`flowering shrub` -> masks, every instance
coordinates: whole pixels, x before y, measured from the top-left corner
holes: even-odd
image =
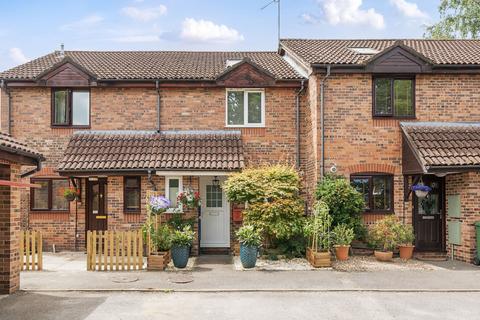
[[[169,200],[163,196],[151,196],[147,204],[147,209],[151,211],[151,213],[155,215],[163,213],[169,208],[171,204]]]
[[[253,227],[255,226],[247,225],[243,225],[236,233],[236,234],[240,243],[246,246],[251,246],[256,247],[260,246],[262,242],[262,238],[260,232]]]
[[[399,236],[398,231],[401,224],[398,220],[394,215],[390,215],[376,222],[369,230],[369,243],[374,247],[380,249],[384,251],[393,251],[397,247],[399,240]]]
[[[201,200],[199,192],[194,192],[192,189],[188,188],[188,189],[184,191],[179,193],[177,197],[177,201],[183,205],[185,207],[192,209],[196,208],[201,205]]]
[[[195,233],[191,228],[190,226],[186,226],[181,230],[174,230],[172,234],[171,239],[172,246],[180,247],[185,246],[191,246],[195,238]]]

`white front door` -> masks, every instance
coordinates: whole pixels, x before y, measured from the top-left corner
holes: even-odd
[[[200,246],[207,248],[225,248],[230,247],[230,223],[229,204],[226,199],[225,194],[219,185],[214,185],[212,181],[214,177],[200,177],[200,191],[202,200],[201,209],[201,233]],[[220,184],[226,179],[219,176]]]

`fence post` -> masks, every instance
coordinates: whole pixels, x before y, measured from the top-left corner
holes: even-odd
[[[42,270],[43,268],[43,241],[41,232],[38,232],[38,242],[37,240],[38,246],[38,270]]]

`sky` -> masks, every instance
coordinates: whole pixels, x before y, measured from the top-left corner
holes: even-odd
[[[220,50],[240,50],[251,51],[276,50],[278,46],[277,33],[277,4],[273,3],[262,10],[269,0],[17,0],[0,0],[0,70],[4,70],[59,49],[62,42],[67,50],[199,50],[203,51]],[[422,38],[426,26],[438,21],[438,7],[440,0],[281,0],[281,38]]]

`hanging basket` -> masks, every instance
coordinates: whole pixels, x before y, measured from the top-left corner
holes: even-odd
[[[415,195],[419,198],[425,198],[432,189],[431,187],[424,185],[422,184],[424,183],[419,183],[421,184],[413,185],[411,188],[411,190],[415,192]]]

